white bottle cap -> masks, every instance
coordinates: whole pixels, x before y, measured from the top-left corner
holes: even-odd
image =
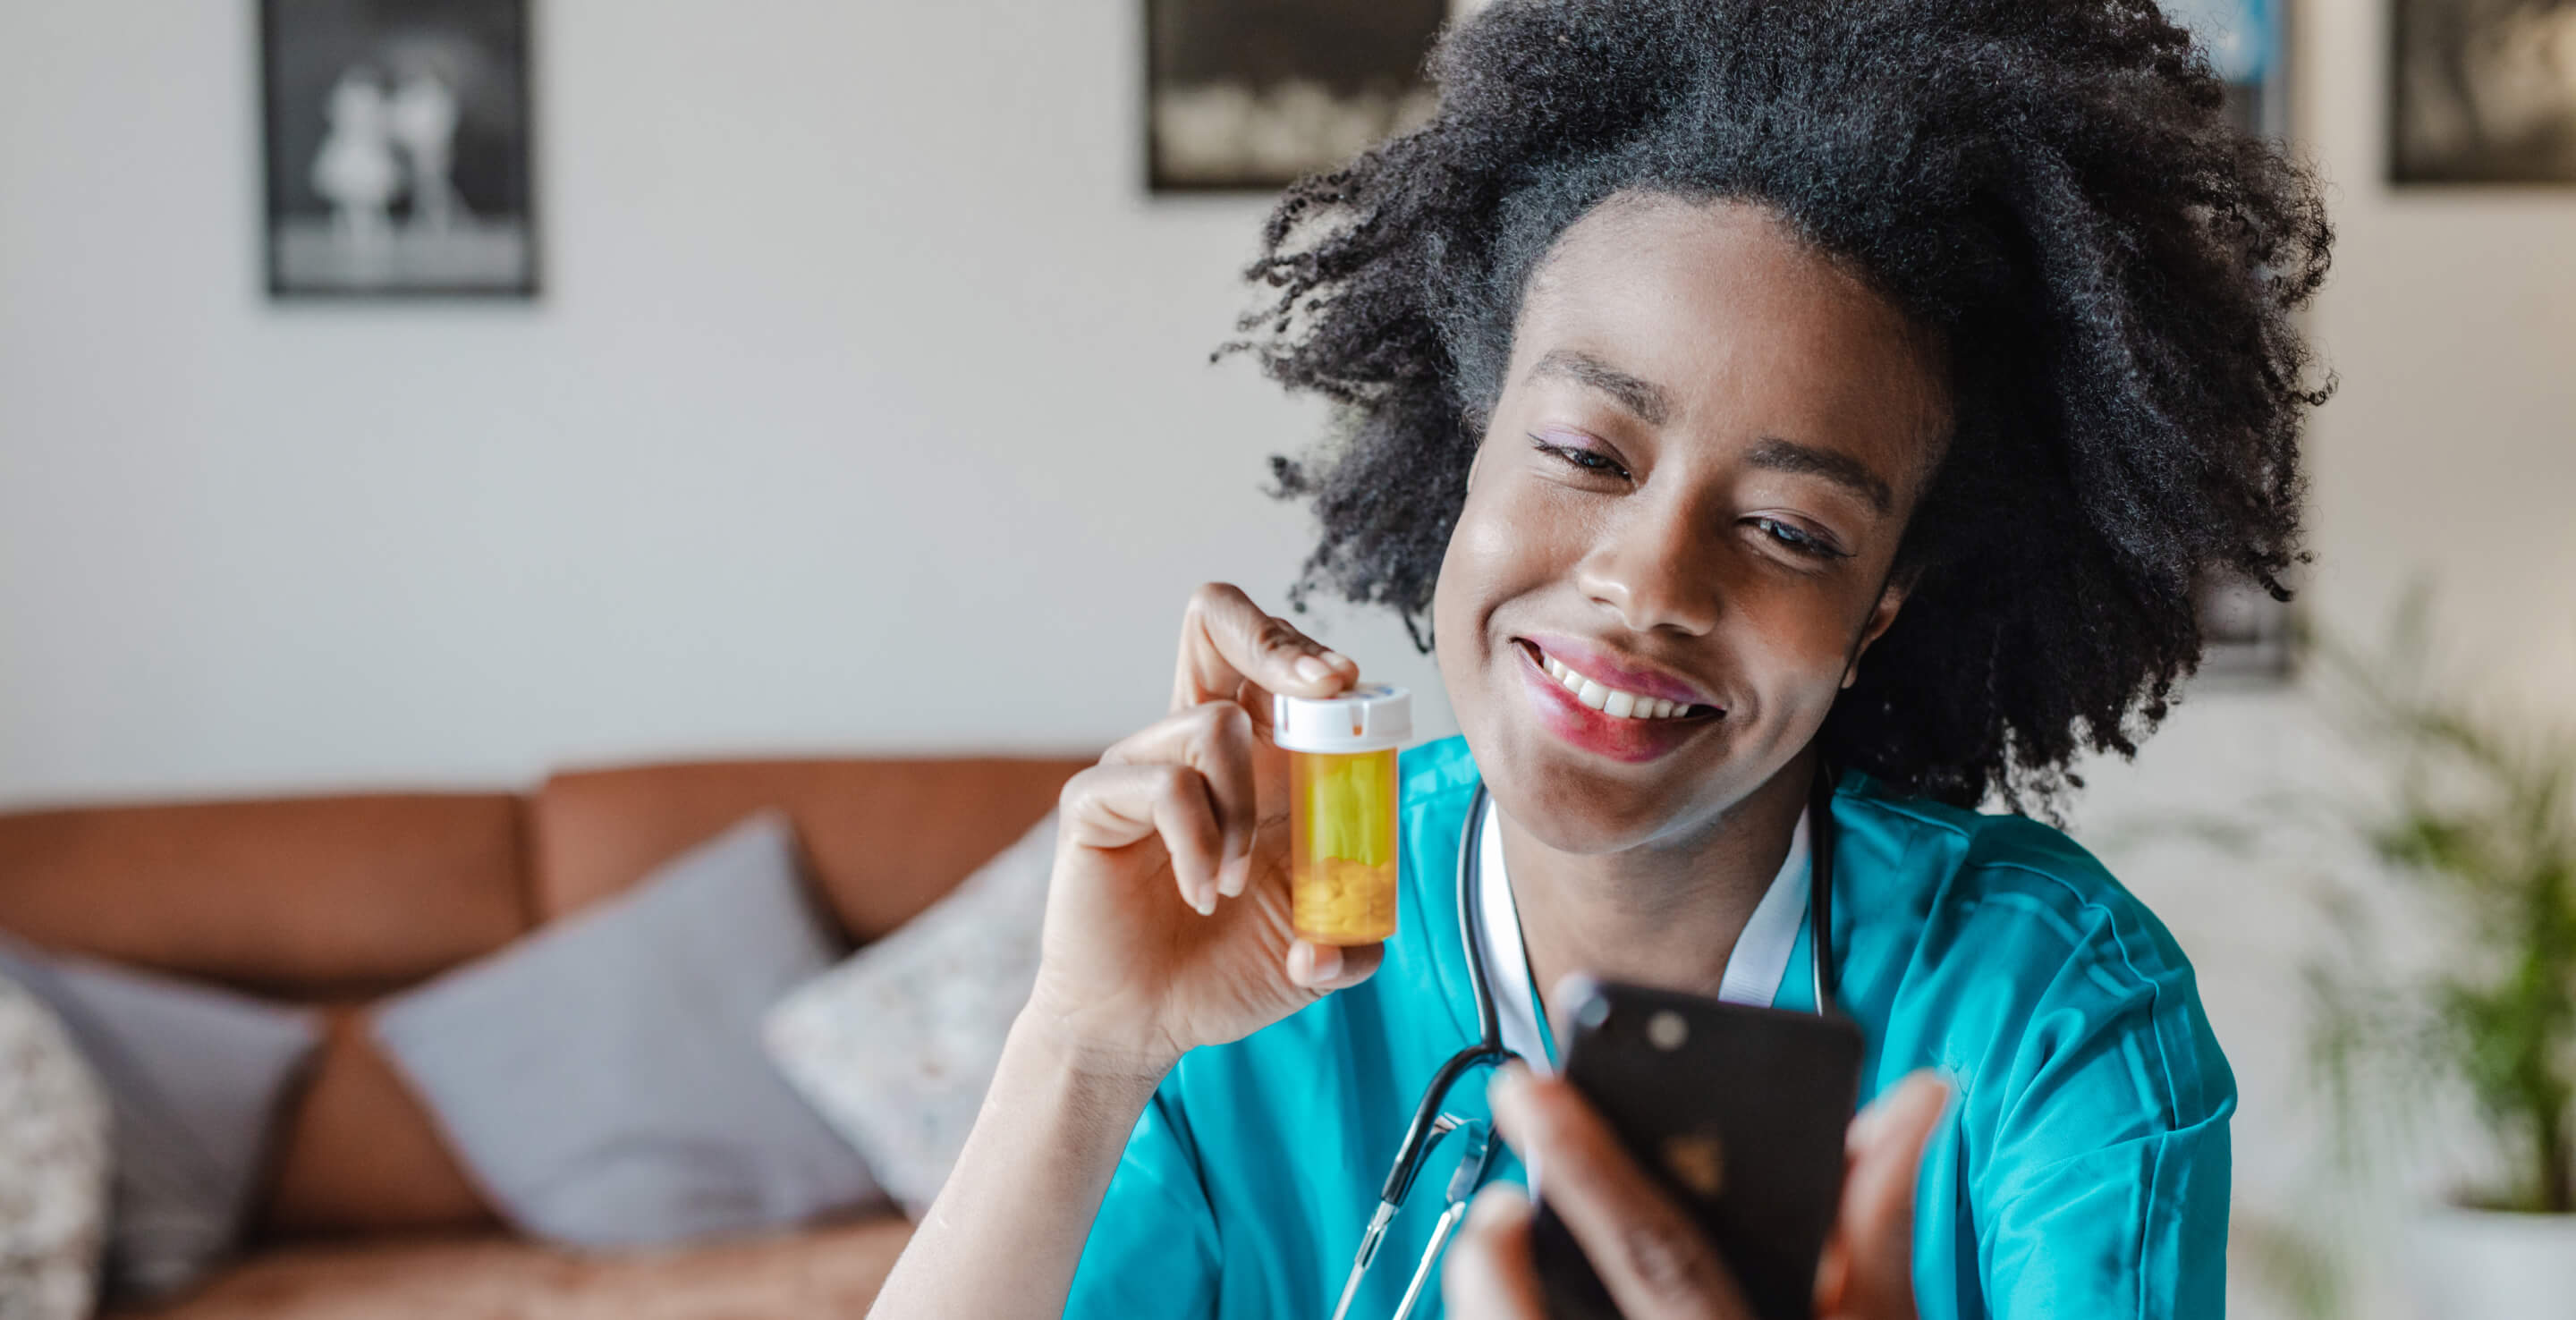
[[[1331,698],[1313,699],[1273,695],[1273,742],[1282,749],[1315,753],[1360,753],[1398,748],[1412,737],[1409,690],[1385,684],[1366,684]]]

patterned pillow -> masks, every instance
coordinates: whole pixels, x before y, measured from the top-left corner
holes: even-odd
[[[89,1315],[98,1289],[109,1189],[109,1108],[104,1093],[52,1010],[13,982],[0,978],[0,1315],[16,1320],[82,1320]]]
[[[997,1068],[1005,1037],[1035,982],[1046,893],[1056,844],[1057,820],[1052,813],[931,908],[792,992],[766,1017],[765,1038],[770,1057],[817,1111],[866,1159],[879,1184],[918,1218],[934,1196],[960,1151]]]

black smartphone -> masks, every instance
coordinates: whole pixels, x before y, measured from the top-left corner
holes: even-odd
[[[1764,1320],[1810,1320],[1818,1258],[1839,1206],[1846,1129],[1856,1103],[1863,1043],[1856,1027],[1843,1017],[1725,1003],[1705,996],[1571,977],[1557,997],[1564,1008],[1564,1074],[1605,1118],[1632,1157],[1691,1215],[1731,1269],[1753,1311]],[[1616,1306],[1570,1232],[1549,1208],[1542,1163],[1532,1250],[1556,1320],[1617,1320]]]

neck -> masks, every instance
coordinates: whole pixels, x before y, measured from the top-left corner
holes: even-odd
[[[1786,858],[1816,770],[1812,753],[1802,753],[1762,788],[1686,839],[1604,854],[1566,853],[1546,846],[1497,806],[1506,865],[1536,989],[1542,997],[1568,972],[1715,996],[1740,935]]]

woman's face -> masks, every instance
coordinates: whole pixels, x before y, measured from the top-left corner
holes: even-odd
[[[1513,817],[1549,846],[1582,854],[1688,844],[1775,777],[1806,747],[1867,647],[1893,619],[1904,595],[1890,571],[1908,515],[1947,434],[1947,405],[1937,358],[1892,306],[1756,205],[1623,193],[1570,227],[1530,281],[1504,381],[1438,578],[1433,615],[1442,679],[1488,784]]]

